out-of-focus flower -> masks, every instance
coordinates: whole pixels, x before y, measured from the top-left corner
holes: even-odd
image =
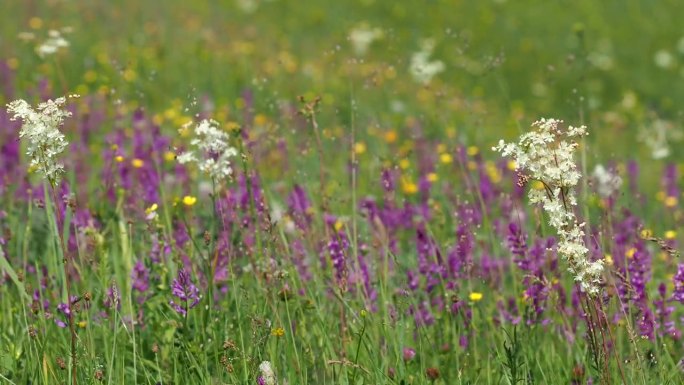
[[[483,298],[483,294],[479,292],[471,292],[469,295],[469,297],[470,301],[474,302],[478,302],[479,301]]]
[[[435,46],[434,40],[428,39],[421,42],[421,49],[412,55],[409,69],[412,76],[416,81],[425,84],[429,83],[434,76],[444,71],[445,65],[443,62],[438,60],[430,61],[430,56],[431,56]]]
[[[197,202],[197,198],[193,196],[184,196],[182,200],[183,204],[187,206],[192,206]]]
[[[233,172],[230,159],[238,154],[237,150],[229,145],[229,135],[218,128],[218,122],[204,119],[196,127],[194,131],[195,136],[190,143],[195,149],[180,154],[177,159],[179,163],[183,164],[190,163],[197,163],[200,170],[217,181],[232,177]]]
[[[263,361],[259,366],[260,375],[258,381],[259,384],[268,385],[277,385],[276,377],[271,364],[269,361]]]
[[[619,190],[622,184],[622,178],[618,174],[606,169],[603,165],[597,165],[594,170],[592,174],[593,178],[596,183],[596,190],[601,197],[605,198],[609,197]]]
[[[55,53],[61,48],[65,48],[69,46],[69,42],[63,37],[62,33],[58,30],[50,30],[48,33],[48,38],[42,43],[36,47],[36,52],[42,59],[46,56],[51,55]]]
[[[24,100],[15,100],[7,105],[7,111],[13,115],[12,120],[21,119],[23,123],[20,133],[20,138],[24,139],[27,144],[26,154],[31,158],[30,167],[37,170],[46,178],[52,182],[56,182],[64,171],[63,165],[57,162],[57,156],[62,153],[68,145],[64,135],[59,131],[59,127],[63,122],[65,118],[71,116],[71,113],[63,108],[66,102],[66,97],[61,97],[55,100],[49,100],[39,104],[35,110]],[[75,94],[69,97],[77,97]]]
[[[651,151],[651,155],[653,159],[662,159],[668,157],[672,152],[671,143],[675,141],[680,141],[684,136],[681,130],[677,129],[672,122],[662,119],[655,119],[650,125],[644,126],[639,130],[638,139],[645,144]]]
[[[350,31],[349,38],[352,44],[354,50],[357,55],[364,55],[368,50],[368,49],[373,42],[383,37],[383,31],[379,28],[371,28],[367,25],[359,25]]]
[[[402,349],[403,360],[406,362],[410,361],[414,359],[416,355],[416,351],[414,349],[407,347],[406,347]]]

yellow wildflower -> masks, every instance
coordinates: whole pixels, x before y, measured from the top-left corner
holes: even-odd
[[[478,154],[479,152],[479,148],[476,146],[471,146],[467,148],[467,154],[470,156],[474,156]]]
[[[185,195],[182,200],[183,204],[187,206],[191,206],[195,204],[197,200],[197,198],[193,196]]]
[[[407,194],[414,194],[418,192],[418,187],[415,183],[410,180],[406,178],[402,178],[402,183],[401,181],[402,187],[402,191]]]
[[[481,300],[483,298],[483,294],[479,292],[471,292],[469,295],[469,299],[473,302],[477,302]]]
[[[452,162],[453,161],[453,157],[448,153],[442,153],[440,156],[440,162],[444,164],[448,164]]]
[[[673,207],[677,205],[678,201],[677,197],[671,196],[667,196],[669,197],[666,197],[664,202],[666,207]]]
[[[604,257],[604,258],[606,265],[611,266],[614,264],[614,261],[611,255],[610,254],[606,254]]]
[[[138,158],[136,158],[132,160],[131,163],[134,168],[142,168],[144,165],[144,161]]]
[[[388,143],[394,143],[397,139],[398,135],[397,135],[396,131],[392,130],[385,132],[384,136],[384,140]]]
[[[635,253],[637,252],[636,248],[632,247],[625,252],[625,256],[629,259],[633,258]]]
[[[149,215],[150,213],[154,212],[158,209],[158,205],[155,203],[154,202],[151,206],[145,209],[145,213]]]

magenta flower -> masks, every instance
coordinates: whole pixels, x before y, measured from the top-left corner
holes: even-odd
[[[406,348],[403,348],[403,360],[406,362],[408,362],[414,359],[416,355],[416,351],[413,349],[408,347],[404,347]]]
[[[200,302],[199,290],[192,282],[188,273],[183,269],[178,270],[178,277],[173,281],[172,288],[172,292],[173,296],[179,299],[179,303],[174,302],[174,300],[170,300],[170,304],[176,312],[183,316],[187,316],[187,310],[196,306]]]

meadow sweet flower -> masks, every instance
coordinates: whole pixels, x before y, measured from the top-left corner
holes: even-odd
[[[204,119],[194,128],[194,137],[190,143],[194,150],[187,151],[179,155],[177,159],[179,163],[183,164],[190,163],[196,163],[201,171],[217,181],[232,177],[233,173],[232,165],[230,159],[239,154],[235,148],[230,146],[228,133],[220,130],[217,121]]]
[[[607,169],[602,165],[597,165],[593,171],[592,176],[596,184],[596,190],[601,197],[605,198],[609,197],[619,190],[622,185],[622,178],[618,174]]]
[[[24,100],[15,100],[7,105],[7,110],[12,116],[11,120],[21,119],[23,123],[19,136],[27,143],[26,153],[30,159],[30,168],[38,170],[43,176],[52,182],[56,182],[64,171],[63,165],[57,162],[57,158],[68,145],[64,135],[59,131],[59,127],[63,122],[65,118],[71,116],[71,112],[63,108],[66,102],[66,96],[53,100],[49,100],[38,105],[36,109],[32,107]]]
[[[558,253],[566,259],[568,267],[583,291],[593,296],[598,294],[603,270],[603,260],[591,261],[587,255],[588,251],[584,241],[584,223],[579,223],[572,208],[578,204],[575,195],[575,188],[581,177],[574,159],[574,153],[579,144],[574,140],[587,134],[585,126],[563,128],[561,120],[549,119],[542,119],[532,125],[537,129],[521,136],[518,143],[505,143],[502,139],[493,150],[514,159],[520,171],[520,183],[530,180],[540,181],[542,189],[530,189],[528,195],[530,203],[539,203],[548,214],[550,225],[555,229],[559,236],[557,247]]]
[[[366,25],[359,25],[351,30],[349,35],[349,39],[356,54],[359,55],[364,55],[368,50],[371,44],[376,40],[382,38],[383,34],[382,30],[379,28],[372,28]]]
[[[61,31],[57,30],[50,30],[48,33],[48,37],[46,40],[36,47],[36,53],[42,58],[55,53],[61,48],[65,48],[69,46],[69,42],[64,38]]]
[[[261,385],[277,385],[276,377],[271,364],[269,361],[263,361],[259,366],[260,375],[257,382]]]
[[[430,61],[430,57],[432,54],[436,43],[431,39],[422,41],[420,50],[416,52],[412,55],[409,70],[412,76],[417,82],[425,84],[429,83],[434,76],[444,71],[445,65],[442,61],[436,60]]]

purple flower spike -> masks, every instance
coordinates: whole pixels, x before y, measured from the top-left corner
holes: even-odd
[[[178,277],[173,281],[172,288],[172,294],[181,301],[180,303],[176,303],[171,299],[169,303],[177,313],[183,316],[187,316],[187,310],[196,306],[200,302],[199,290],[192,282],[188,273],[183,269],[178,270]]]

